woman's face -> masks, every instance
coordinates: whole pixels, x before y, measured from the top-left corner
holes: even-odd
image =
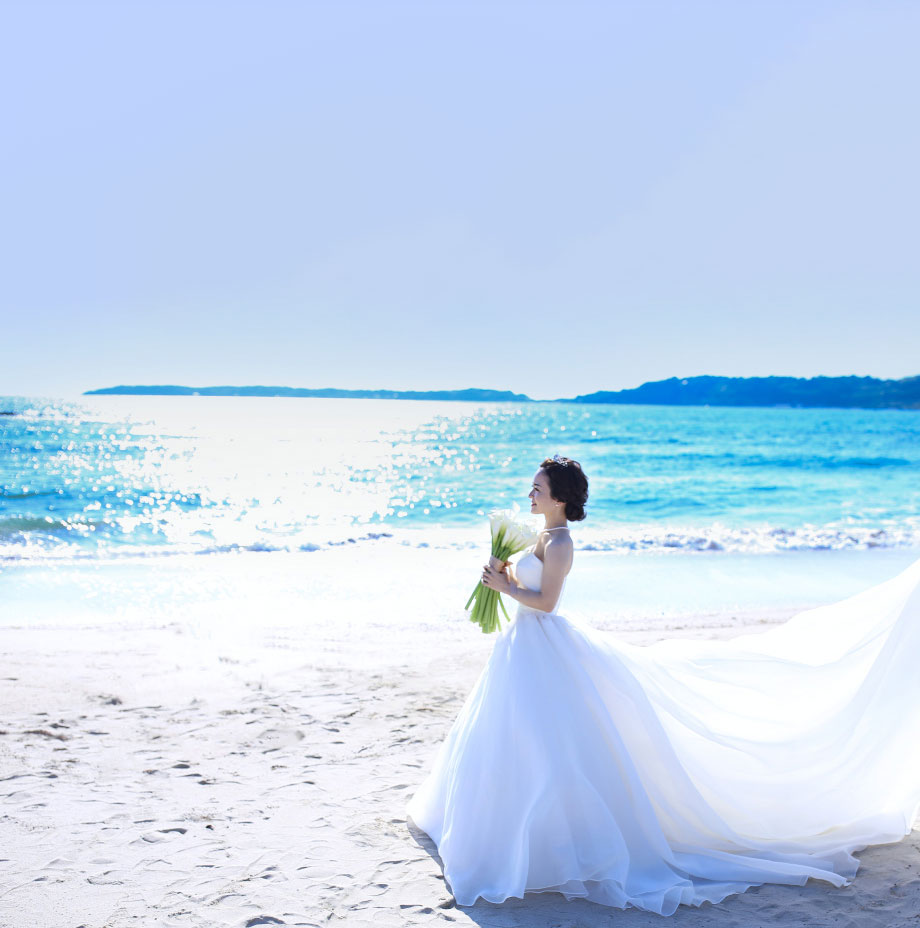
[[[539,468],[533,479],[531,491],[528,495],[531,501],[531,513],[545,515],[551,512],[559,504],[551,496],[549,482],[546,472]]]

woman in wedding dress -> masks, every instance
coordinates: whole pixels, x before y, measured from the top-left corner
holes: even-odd
[[[896,842],[910,832],[920,799],[920,559],[891,580],[839,602],[802,612],[776,628],[726,641],[670,639],[645,647],[631,645],[556,611],[574,553],[566,523],[583,518],[588,483],[576,461],[557,456],[542,463],[533,481],[531,511],[545,518],[537,543],[512,566],[491,559],[481,582],[519,601],[516,617],[498,633],[491,655],[433,760],[428,776],[407,805],[408,816],[437,844],[446,879],[459,906],[550,891],[619,908],[634,907],[669,916],[681,905],[701,905],[764,883],[804,884],[810,877],[841,887],[853,880],[860,862],[852,855],[869,845]]]

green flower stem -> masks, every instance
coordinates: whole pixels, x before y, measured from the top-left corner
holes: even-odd
[[[472,603],[470,620],[480,625],[483,633],[491,633],[501,628],[498,613],[499,606],[507,622],[511,620],[502,598],[498,591],[486,586],[480,581],[475,587],[464,608],[468,611]],[[491,551],[492,555],[503,562],[523,549],[506,540],[504,536],[504,530],[500,528],[492,540]]]

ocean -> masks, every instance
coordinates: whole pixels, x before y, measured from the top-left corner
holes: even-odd
[[[891,410],[586,405],[570,403],[481,404],[454,402],[239,397],[80,396],[64,398],[0,397],[0,560],[8,564],[236,552],[314,552],[348,544],[371,550],[383,544],[441,548],[481,547],[487,536],[485,513],[517,504],[529,515],[527,497],[533,474],[543,457],[558,453],[580,460],[591,484],[587,520],[572,526],[577,549],[627,555],[636,552],[676,555],[889,548],[920,549],[920,412]]]

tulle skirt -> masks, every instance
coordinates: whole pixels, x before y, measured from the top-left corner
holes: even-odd
[[[869,845],[898,841],[910,832],[920,799],[920,559],[895,578],[848,599],[801,613],[775,629],[726,641],[669,639],[648,647],[631,646],[576,620],[522,610],[498,636],[489,659],[436,754],[426,779],[406,806],[410,818],[436,842],[450,888],[460,906],[482,899],[496,903],[531,892],[552,891],[620,908],[631,906],[669,916],[680,905],[714,902],[762,883],[803,884],[811,877],[842,887],[855,876],[859,863],[852,853]]]

